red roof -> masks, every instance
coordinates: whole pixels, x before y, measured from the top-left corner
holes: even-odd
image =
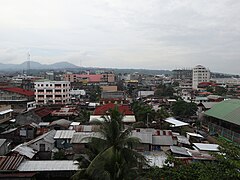
[[[15,87],[1,87],[0,89],[6,91],[12,92],[20,94],[27,96],[34,96],[34,92],[32,91],[26,90],[21,88]]]
[[[113,109],[117,106],[120,113],[121,113],[125,115],[134,115],[134,113],[133,113],[128,105],[119,105],[111,103],[108,104],[107,104],[100,106],[96,107],[96,108],[93,114],[96,115],[105,115],[107,110]]]
[[[214,93],[209,92],[201,92],[197,94],[202,95],[210,95]]]
[[[43,117],[44,117],[52,113],[52,110],[45,108],[38,108],[34,110],[36,111],[35,112],[38,116]]]

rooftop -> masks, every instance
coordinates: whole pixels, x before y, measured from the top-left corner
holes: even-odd
[[[209,110],[204,113],[205,115],[210,116],[215,118],[220,119],[224,121],[238,125],[240,125],[240,100],[234,99],[230,100],[223,101],[215,105]]]
[[[32,91],[26,90],[21,88],[15,87],[0,87],[0,90],[2,90],[16,93],[27,96],[34,96],[34,92]]]
[[[134,115],[134,113],[133,113],[128,105],[119,105],[111,103],[106,104],[101,106],[96,107],[96,108],[93,114],[96,115],[105,115],[107,111],[111,110],[109,109],[114,109],[116,107],[118,108],[119,112],[125,115]]]
[[[74,171],[78,170],[78,164],[75,164],[74,161],[70,160],[46,160],[42,161],[26,161],[21,164],[18,168],[19,171],[22,172],[30,172],[47,171]]]
[[[178,120],[172,117],[168,117],[170,118],[165,119],[165,121],[173,125],[170,126],[174,127],[178,127],[185,126],[189,125],[189,123],[186,123]]]

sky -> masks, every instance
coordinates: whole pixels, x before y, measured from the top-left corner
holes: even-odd
[[[14,63],[19,64],[27,60],[28,51],[30,51],[32,61],[47,64],[63,61],[69,62],[79,66],[90,67],[134,68],[155,69],[191,68],[199,64],[204,66],[215,72],[233,73],[240,74],[240,0],[20,0],[0,0],[0,63]]]

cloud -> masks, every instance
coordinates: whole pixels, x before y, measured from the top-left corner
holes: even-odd
[[[240,5],[240,1],[236,0],[194,0],[133,0],[129,1],[121,0],[71,0],[71,2],[64,0],[24,0],[20,1],[14,0],[10,0],[1,2],[0,11],[0,62],[5,62],[20,63],[25,61],[28,49],[31,49],[31,57],[39,62],[50,63],[65,60],[76,64],[85,66],[143,68],[162,69],[169,69],[193,66],[200,64],[210,68],[210,70],[234,73],[239,73],[238,68],[240,64],[238,49],[240,41],[240,18],[239,13]]]

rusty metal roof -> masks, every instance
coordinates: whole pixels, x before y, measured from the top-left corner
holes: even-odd
[[[24,159],[24,157],[20,155],[14,155],[10,156],[1,156],[0,159],[0,171],[5,170],[5,171],[8,170],[16,170],[21,163]]]

